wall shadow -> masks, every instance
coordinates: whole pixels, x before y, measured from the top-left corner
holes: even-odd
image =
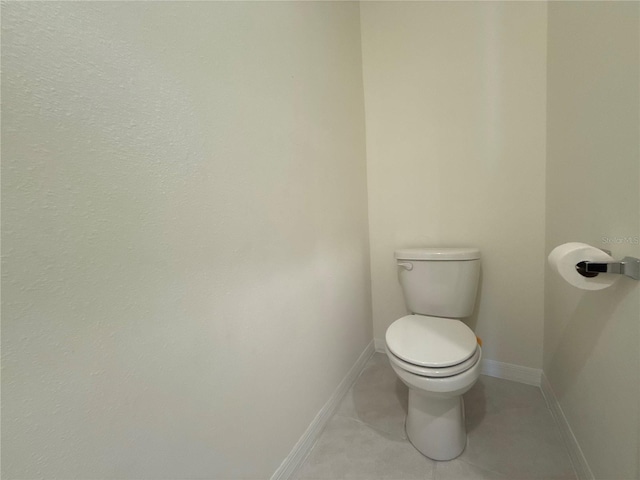
[[[637,286],[634,282],[621,280],[608,289],[592,292],[585,292],[571,315],[564,326],[561,336],[550,359],[548,373],[553,376],[554,366],[562,365],[562,375],[565,381],[553,383],[553,389],[560,400],[565,394],[577,380],[580,372],[592,354],[595,347],[603,332],[615,318],[614,314],[624,300]]]

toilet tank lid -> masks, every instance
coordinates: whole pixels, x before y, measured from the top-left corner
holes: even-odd
[[[401,249],[395,251],[395,258],[399,260],[437,260],[441,261],[452,260],[472,260],[480,258],[480,249],[473,247],[430,247],[428,248],[419,248]]]

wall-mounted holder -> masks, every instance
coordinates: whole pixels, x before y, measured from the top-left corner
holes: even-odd
[[[576,264],[576,269],[582,276],[590,278],[594,277],[601,273],[622,274],[636,280],[640,280],[640,259],[632,257],[624,257],[620,262],[597,262],[583,261]]]

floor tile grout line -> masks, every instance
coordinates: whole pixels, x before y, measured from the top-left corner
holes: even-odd
[[[494,475],[498,476],[499,478],[504,479],[508,478],[507,474],[490,469],[485,466],[479,465],[476,463],[465,459],[459,458],[460,461]]]
[[[393,433],[383,430],[368,423],[360,419],[339,413],[335,413],[334,417],[339,417],[347,419],[352,420],[373,430],[384,435],[392,437],[391,440],[397,440],[405,442],[409,442],[407,438],[400,438],[396,437]]]

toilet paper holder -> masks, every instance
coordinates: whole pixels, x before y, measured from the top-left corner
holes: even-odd
[[[601,273],[621,274],[636,280],[640,280],[640,259],[628,256],[617,262],[599,262],[583,261],[576,264],[576,269],[582,276],[590,278],[594,277]],[[610,254],[611,252],[605,250],[606,253]]]

